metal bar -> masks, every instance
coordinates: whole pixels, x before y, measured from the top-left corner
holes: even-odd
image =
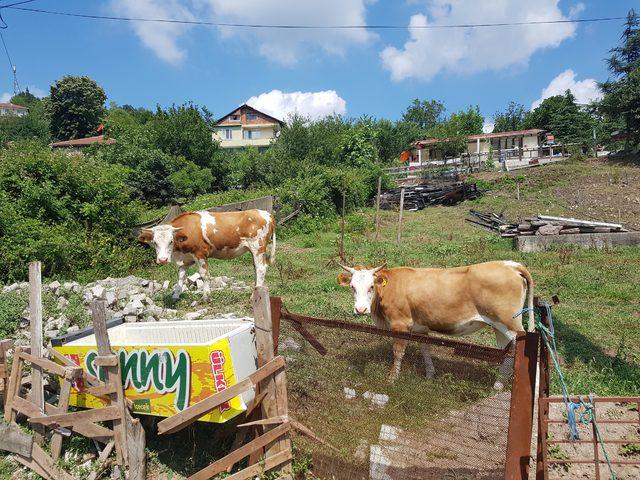
[[[517,334],[515,345],[515,354],[508,429],[505,469],[505,480],[527,480],[529,476],[529,469],[531,450],[531,438],[533,423],[536,371],[538,350],[539,334],[533,332]]]
[[[546,463],[550,465],[553,464],[594,464],[595,466],[595,461],[592,459],[569,459],[557,460],[549,459]],[[610,464],[621,465],[640,465],[640,461],[626,460],[610,460]],[[599,460],[598,464],[605,464],[608,462],[605,460]]]
[[[538,395],[539,399],[538,422],[537,454],[536,459],[536,480],[548,480],[548,475],[546,467],[547,452],[549,405],[545,400],[549,397],[550,381],[550,359],[548,350],[545,342],[540,342],[539,367],[539,390]],[[534,305],[540,309],[541,323],[548,328],[549,324],[546,308],[542,308],[536,296]]]
[[[606,419],[608,420],[598,420],[599,425],[600,424],[630,424],[634,425],[639,423],[638,422],[634,420],[610,420]],[[567,420],[563,419],[550,419],[546,421],[550,424],[565,424]]]
[[[511,357],[512,353],[508,347],[503,350],[495,348],[478,345],[471,343],[414,333],[397,332],[364,324],[338,320],[333,320],[307,316],[291,313],[283,309],[281,314],[281,318],[291,321],[303,323],[312,323],[330,328],[335,328],[362,332],[380,336],[392,337],[456,349],[459,354],[468,357],[491,362],[500,363],[506,355]]]
[[[599,403],[633,403],[640,402],[640,396],[620,396],[616,397],[592,397],[592,404]],[[553,403],[564,403],[563,396],[550,396],[544,399],[546,402]],[[575,396],[573,397],[569,397],[577,400],[579,398]]]
[[[550,439],[546,441],[549,444],[589,444],[593,443],[593,439],[585,440],[578,440],[563,439],[555,440]],[[636,439],[602,439],[599,443],[621,444],[636,443],[640,443],[640,438]]]
[[[596,423],[596,413],[595,409],[597,408],[593,404],[592,413],[593,417],[591,422],[592,428],[592,440],[594,451],[595,470],[595,474],[596,480],[600,480],[600,468],[599,464],[600,462],[599,455],[599,451],[598,447],[599,447],[597,435]]]

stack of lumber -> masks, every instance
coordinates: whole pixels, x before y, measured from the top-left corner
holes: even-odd
[[[404,189],[404,209],[414,211],[420,210],[431,205],[453,205],[467,199],[475,199],[478,195],[476,183],[454,182],[449,183],[424,184],[388,190],[382,193],[380,197],[380,208],[390,210],[399,208],[402,190]]]
[[[565,235],[591,233],[616,233],[629,232],[620,224],[608,223],[596,221],[541,215],[525,218],[520,222],[511,222],[505,219],[502,213],[498,214],[471,210],[470,214],[473,218],[467,218],[467,221],[499,233],[503,237],[529,236],[536,235]]]

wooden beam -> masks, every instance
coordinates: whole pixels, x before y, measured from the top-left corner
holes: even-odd
[[[81,378],[83,370],[80,366],[69,367],[63,366],[44,358],[39,357],[23,352],[21,352],[19,357],[37,366],[41,369],[59,376],[63,378],[68,378],[72,379]],[[32,373],[32,389],[34,382],[34,377]]]
[[[21,386],[22,368],[22,360],[20,359],[21,347],[16,347],[14,353],[14,359],[8,385],[6,389],[6,394],[4,416],[4,420],[9,423],[15,421],[14,400],[18,395]]]
[[[118,365],[118,361],[119,359],[117,355],[111,354],[113,355],[97,356],[94,360],[94,365],[102,367],[113,367]]]
[[[279,416],[270,418],[253,421],[237,425],[238,428],[259,425],[275,425],[283,423],[289,420],[288,416]]]
[[[340,452],[340,450],[316,435],[313,431],[298,421],[294,419],[289,419],[290,422],[293,429],[324,446],[325,446],[337,452]]]
[[[272,469],[286,462],[290,462],[292,459],[292,451],[283,451],[267,458],[262,462],[250,466],[240,471],[226,477],[225,480],[245,480],[259,477],[262,478],[263,474]]]
[[[0,450],[2,450],[21,455],[27,458],[30,458],[33,444],[33,436],[24,432],[15,424],[0,424]]]
[[[34,443],[30,458],[19,455],[15,456],[16,460],[25,466],[29,468],[39,475],[48,480],[74,480],[74,478],[59,468],[53,460],[40,446]]]
[[[206,480],[226,470],[230,464],[233,465],[255,451],[262,448],[276,440],[290,430],[290,424],[286,422],[260,436],[224,457],[211,464],[188,478],[188,480]]]
[[[71,382],[67,379],[62,379],[61,383],[58,406],[57,410],[59,414],[63,414],[67,412],[68,408],[71,389]],[[59,432],[54,432],[51,441],[51,455],[54,461],[57,461],[60,456],[62,449],[63,437]],[[82,369],[80,369],[81,373]],[[46,412],[46,405],[45,410]]]
[[[299,322],[292,321],[291,324],[294,329],[306,340],[322,355],[326,355],[327,350],[304,326]]]
[[[113,385],[116,389],[116,393],[109,395],[110,402],[119,410],[119,416],[113,422],[113,427],[115,447],[116,451],[117,463],[123,466],[128,465],[127,436],[127,421],[129,412],[126,407],[126,402],[122,385],[121,375],[119,366],[114,367],[106,367],[107,383]],[[99,356],[106,356],[113,355],[108,334],[106,323],[106,305],[104,301],[93,301],[90,306],[92,314],[92,322]]]
[[[51,347],[47,347],[47,351],[57,360],[64,365],[70,367],[76,367],[78,366],[70,359],[66,357]],[[83,380],[89,384],[94,386],[103,385],[103,382],[96,377],[90,374],[85,370],[83,370]]]
[[[114,405],[106,407],[61,414],[48,415],[37,417],[32,417],[28,418],[29,423],[41,424],[46,426],[50,426],[54,425],[64,427],[68,427],[72,426],[76,423],[87,422],[97,422],[113,420],[120,418],[118,406]]]
[[[29,301],[30,323],[30,336],[31,354],[35,358],[42,359],[43,339],[42,314],[42,300],[41,263],[37,261],[29,263]],[[31,389],[29,394],[31,400],[38,409],[44,413],[44,404],[43,373],[38,362],[32,362],[32,378]],[[45,430],[40,426],[34,427],[34,441],[40,445],[44,444],[44,438]]]
[[[199,418],[217,407],[221,404],[230,400],[258,383],[258,382],[271,375],[278,370],[284,367],[284,361],[282,357],[276,357],[273,361],[249,375],[246,379],[201,401],[176,414],[161,421],[157,424],[159,434],[167,434],[176,432],[195,422]]]
[[[115,444],[113,440],[108,442],[100,453],[97,460],[98,465],[97,465],[96,469],[91,472],[87,478],[87,480],[96,480],[98,476],[107,465],[107,460],[109,456],[113,450]]]

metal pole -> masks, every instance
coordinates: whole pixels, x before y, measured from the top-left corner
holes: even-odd
[[[379,237],[379,213],[380,207],[381,187],[382,179],[381,175],[378,179],[377,188],[376,204],[375,223],[375,240],[377,241]]]

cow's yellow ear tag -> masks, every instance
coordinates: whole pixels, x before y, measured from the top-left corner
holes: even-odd
[[[384,287],[387,285],[387,280],[386,278],[382,278],[381,286]]]

